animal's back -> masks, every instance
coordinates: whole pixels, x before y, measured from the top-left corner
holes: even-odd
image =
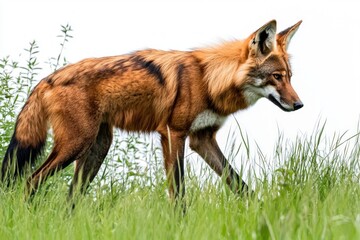
[[[66,66],[52,74],[43,80],[49,87],[44,96],[44,101],[52,126],[60,121],[56,118],[69,116],[81,118],[95,118],[103,122],[107,122],[111,125],[130,131],[153,131],[166,129],[166,125],[171,125],[173,112],[180,112],[182,123],[176,124],[183,126],[185,121],[190,123],[198,112],[191,104],[195,98],[203,98],[198,96],[201,90],[202,69],[194,56],[189,52],[175,51],[143,50],[132,54],[100,58],[92,58],[83,60],[77,63]],[[201,107],[203,99],[197,101]],[[183,119],[187,112],[188,118]],[[59,117],[59,112],[64,112]]]

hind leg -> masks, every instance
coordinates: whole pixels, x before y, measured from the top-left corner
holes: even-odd
[[[48,177],[52,175],[57,171],[62,169],[66,167],[76,159],[81,159],[88,151],[94,142],[96,137],[97,131],[86,131],[82,130],[81,132],[77,131],[70,131],[70,127],[68,131],[62,131],[60,135],[54,128],[55,144],[53,149],[51,153],[47,159],[40,168],[37,169],[27,181],[27,191],[29,195],[32,195],[37,189],[41,183],[45,181]]]
[[[78,190],[82,193],[84,193],[96,175],[99,170],[101,165],[107,154],[111,144],[112,140],[112,128],[108,123],[103,123],[100,127],[95,142],[85,155],[81,158],[76,161],[76,165],[75,170],[73,181],[70,187],[69,194],[69,198],[72,198],[75,192]]]

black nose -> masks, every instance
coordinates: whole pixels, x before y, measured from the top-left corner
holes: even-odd
[[[296,102],[295,102],[293,106],[295,111],[296,110],[297,110],[303,107],[304,106],[302,102],[300,101]]]

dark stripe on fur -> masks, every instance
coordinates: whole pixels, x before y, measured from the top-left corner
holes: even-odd
[[[182,81],[184,80],[182,80],[184,72],[184,68],[185,68],[184,64],[179,64],[177,70],[177,89],[175,97],[173,103],[172,111],[169,118],[171,120],[173,119],[173,115],[174,111],[175,108],[181,93]]]
[[[9,145],[6,152],[2,163],[1,174],[1,180],[5,182],[7,178],[14,178],[23,173],[24,168],[27,164],[31,165],[35,162],[36,158],[40,155],[45,144],[45,142],[40,143],[35,147],[27,146],[23,147],[16,138],[14,133],[12,137]]]
[[[139,56],[134,56],[132,59],[133,62],[140,67],[146,69],[148,72],[156,77],[161,85],[163,85],[165,84],[165,80],[161,71],[161,70],[160,66],[155,64],[152,60],[146,60],[143,58]]]
[[[178,65],[177,74],[177,90],[174,102],[174,107],[177,102],[181,92],[182,79],[184,72],[184,68],[185,68],[184,64],[180,64]]]

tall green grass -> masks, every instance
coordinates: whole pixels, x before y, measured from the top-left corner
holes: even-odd
[[[62,175],[58,174],[45,184],[31,201],[24,201],[24,181],[11,189],[1,187],[0,194],[0,239],[7,239],[214,239],[358,239],[360,235],[360,191],[358,170],[360,149],[358,136],[342,144],[349,145],[339,151],[332,148],[333,153],[323,152],[324,155],[319,154],[317,147],[318,140],[325,141],[325,137],[319,133],[311,138],[316,140],[302,139],[289,143],[287,152],[278,153],[278,157],[282,159],[277,170],[269,172],[266,178],[258,178],[254,187],[259,200],[253,199],[243,199],[232,194],[220,179],[216,181],[205,177],[210,173],[206,171],[199,177],[189,168],[186,174],[187,193],[186,198],[188,212],[184,215],[168,200],[165,181],[153,186],[138,180],[125,189],[122,182],[113,182],[111,188],[103,189],[101,184],[94,183],[89,193],[76,201],[74,210],[66,198],[68,186]]]
[[[31,201],[24,199],[24,191],[25,179],[21,179],[15,186],[8,188],[0,184],[0,239],[360,239],[360,201],[359,172],[360,146],[359,127],[353,133],[335,134],[330,137],[325,134],[326,124],[319,122],[310,135],[288,140],[281,133],[275,148],[273,160],[264,156],[259,148],[257,155],[250,151],[256,147],[250,144],[246,135],[239,127],[229,134],[228,157],[233,161],[240,158],[257,159],[256,169],[242,170],[246,173],[258,199],[243,199],[232,194],[220,178],[215,177],[207,166],[201,164],[199,172],[188,163],[185,177],[187,190],[186,197],[187,211],[185,215],[168,199],[160,151],[155,137],[132,134],[116,139],[105,163],[86,195],[79,197],[75,203],[75,208],[67,200],[68,187],[72,174],[71,166],[67,171],[58,173],[44,184]],[[23,65],[7,57],[0,60],[0,115],[0,156],[3,156],[11,134],[16,114],[36,80],[40,65],[36,57],[38,49],[36,42],[32,42],[28,52],[29,59]],[[52,70],[62,65],[64,45],[69,32],[63,33],[69,26],[62,27],[61,51],[58,57],[50,58],[53,64],[49,64]],[[242,142],[238,145],[229,143],[234,136],[240,136]],[[190,154],[185,160],[189,162],[197,156]]]

